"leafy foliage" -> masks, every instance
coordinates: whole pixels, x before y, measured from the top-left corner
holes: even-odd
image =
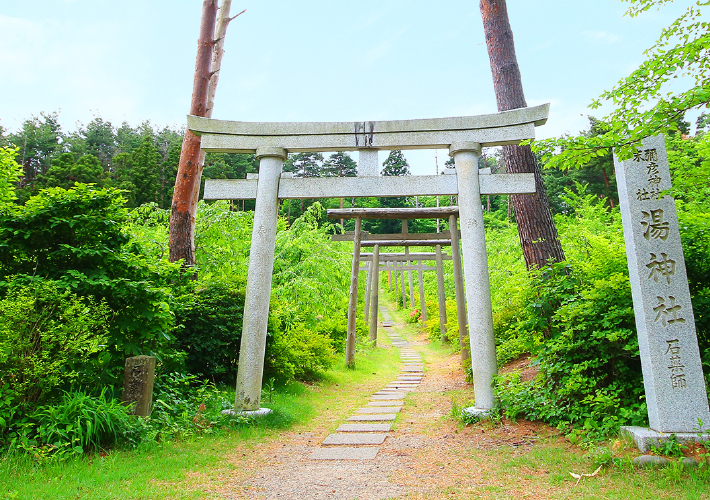
[[[8,292],[0,302],[0,384],[6,397],[0,404],[0,424],[7,425],[13,414],[47,401],[59,387],[67,387],[73,383],[85,382],[86,373],[80,373],[89,359],[105,347],[110,316],[108,307],[91,298],[81,298],[50,281],[36,280],[27,285],[11,282],[7,286]]]
[[[706,0],[696,0],[685,13],[663,30],[660,37],[652,47],[645,51],[646,59],[631,75],[618,82],[616,86],[593,101],[590,107],[596,109],[608,102],[615,106],[615,110],[603,119],[609,130],[601,135],[590,137],[586,136],[570,137],[538,141],[533,144],[534,150],[544,154],[544,159],[550,166],[563,168],[578,167],[585,164],[595,157],[605,157],[614,148],[621,159],[629,159],[643,138],[661,133],[672,133],[680,130],[680,122],[688,110],[710,104],[710,23],[704,20],[703,14],[710,3]],[[629,0],[632,5],[626,13],[631,16],[636,16],[654,6],[659,6],[671,0]],[[686,84],[681,90],[668,92],[668,87],[672,82],[675,87]],[[561,148],[560,154],[554,155],[555,148]]]
[[[243,315],[245,285],[243,281],[212,280],[199,282],[194,288],[187,288],[182,296],[178,297],[175,303],[176,323],[179,327],[176,331],[177,343],[176,347],[187,354],[185,361],[185,367],[188,373],[198,375],[211,380],[230,383],[235,380],[238,356],[241,339]]]
[[[120,375],[123,356],[127,354],[164,353],[168,350],[173,317],[169,304],[171,297],[170,285],[176,286],[184,281],[177,266],[164,261],[156,262],[147,258],[138,247],[130,244],[130,238],[123,230],[127,215],[120,192],[110,188],[99,189],[80,184],[69,190],[50,188],[29,199],[26,204],[0,216],[0,276],[15,276],[14,280],[18,283],[40,277],[53,280],[61,287],[105,303],[115,314],[110,324],[106,364],[112,370],[104,375],[115,378]]]
[[[14,159],[18,151],[10,148],[0,148],[0,210],[5,205],[17,199],[14,185],[20,178],[22,171],[21,166],[15,163]]]

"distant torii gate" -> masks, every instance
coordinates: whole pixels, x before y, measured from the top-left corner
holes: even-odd
[[[522,140],[534,138],[534,127],[546,123],[550,105],[546,105],[517,109],[494,114],[464,117],[394,121],[297,123],[235,122],[188,116],[188,129],[201,137],[201,148],[207,152],[253,153],[260,162],[258,180],[215,180],[206,182],[204,199],[256,199],[235,401],[236,410],[258,410],[260,402],[276,235],[279,198],[288,199],[458,195],[462,235],[465,276],[469,286],[467,299],[471,349],[476,408],[484,413],[494,405],[492,380],[496,370],[495,345],[492,326],[492,314],[481,201],[481,194],[519,194],[536,192],[533,174],[479,175],[478,163],[482,147],[517,144]],[[448,148],[455,162],[456,175],[379,177],[378,150],[439,149]],[[289,152],[356,151],[360,152],[359,177],[349,177],[281,179],[282,166]],[[356,228],[361,228],[361,219],[356,217]],[[356,242],[355,255],[361,250]]]
[[[457,221],[460,209],[456,206],[452,207],[392,208],[367,208],[333,209],[328,210],[328,217],[335,219],[357,218],[374,219],[402,219],[402,233],[376,235],[357,231],[347,234],[333,236],[333,240],[348,241],[355,241],[356,245],[377,247],[382,246],[403,246],[405,250],[402,261],[408,263],[419,260],[409,254],[409,246],[432,246],[436,248],[438,279],[438,302],[442,340],[446,340],[446,323],[445,300],[441,246],[452,246],[451,258],[453,261],[456,292],[459,338],[462,362],[471,357],[465,342],[467,335],[465,294],[459,242],[460,233]],[[408,219],[421,219],[423,218],[448,218],[450,228],[457,229],[438,233],[408,233]],[[358,283],[358,269],[356,265],[354,252],[351,280],[349,318],[355,315]],[[355,338],[355,325],[354,318],[348,329],[348,343],[346,347],[346,362],[353,362]],[[414,307],[412,271],[409,272],[410,307]],[[420,302],[424,311],[422,272],[419,271]],[[402,270],[402,305],[406,307],[406,297],[404,279],[404,270]],[[376,339],[376,318],[370,325],[370,340]],[[366,289],[366,304],[371,286],[369,274]],[[376,303],[372,309],[375,314],[377,309]],[[362,240],[363,234],[366,239]]]

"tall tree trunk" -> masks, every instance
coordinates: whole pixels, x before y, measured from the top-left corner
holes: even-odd
[[[511,195],[510,199],[513,207],[527,269],[544,266],[548,261],[564,261],[564,255],[550,211],[549,204],[538,163],[529,146],[503,146],[503,153],[507,173],[534,173],[536,189],[536,193],[532,195]],[[480,8],[491,67],[498,111],[527,107],[515,51],[513,36],[508,17],[506,0],[480,0]]]
[[[183,142],[173,197],[170,225],[170,260],[174,262],[183,259],[185,266],[193,266],[195,262],[195,226],[197,206],[205,157],[205,153],[200,149],[201,139],[187,130]],[[223,0],[217,16],[217,0],[204,0],[203,7],[190,114],[211,118],[224,48],[224,40],[229,22],[234,19],[229,17],[232,0]]]
[[[184,137],[173,196],[170,223],[169,246],[171,263],[183,259],[185,267],[195,265],[193,236],[194,232],[194,221],[191,208],[195,186],[199,190],[201,174],[200,153],[200,137],[187,130]],[[206,116],[208,99],[208,88],[211,77],[210,68],[214,42],[214,35],[217,11],[217,0],[204,0],[203,5],[193,87],[190,114],[197,116]]]
[[[234,19],[245,12],[244,10],[232,18],[229,17],[232,0],[223,0],[217,16],[210,69],[210,77],[207,95],[207,104],[204,116],[208,118],[212,117],[217,86],[221,69],[221,64],[224,53],[224,41],[229,23]],[[201,183],[201,177],[204,165],[206,153],[200,149],[199,163],[199,167],[196,174],[197,178],[193,186],[193,190],[190,205],[191,227],[190,236],[194,263],[195,233],[195,228],[197,207]]]

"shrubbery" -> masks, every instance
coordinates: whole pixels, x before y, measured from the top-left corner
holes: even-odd
[[[504,283],[494,283],[494,289],[507,291],[510,299],[493,307],[500,364],[513,359],[516,352],[510,345],[519,345],[519,354],[531,352],[539,373],[533,381],[523,382],[517,373],[501,375],[495,385],[500,410],[508,416],[542,420],[553,425],[579,427],[588,438],[602,438],[617,432],[620,425],[641,425],[647,418],[637,338],[619,213],[605,208],[604,201],[593,196],[569,192],[563,199],[571,214],[555,218],[568,262],[553,265],[528,275],[530,280],[524,288],[516,288]],[[698,329],[702,348],[704,340],[702,322],[707,313],[696,293],[693,302],[699,322]],[[700,273],[710,270],[697,256],[708,257],[703,250],[694,255],[692,250],[686,256],[690,267],[698,265]],[[683,234],[691,226],[682,224]],[[585,186],[576,186],[581,193]]]

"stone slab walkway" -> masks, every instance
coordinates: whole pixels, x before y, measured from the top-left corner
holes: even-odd
[[[389,383],[382,389],[374,393],[367,407],[356,409],[355,414],[347,418],[348,423],[341,424],[335,432],[324,439],[320,447],[313,451],[308,458],[312,460],[374,460],[379,452],[379,445],[383,444],[391,429],[392,423],[382,423],[395,421],[403,405],[407,393],[415,390],[423,378],[423,365],[420,354],[410,346],[408,341],[393,330],[394,323],[386,307],[380,305],[380,313],[382,317],[383,334],[387,336],[394,347],[399,348],[403,366],[397,379]]]

